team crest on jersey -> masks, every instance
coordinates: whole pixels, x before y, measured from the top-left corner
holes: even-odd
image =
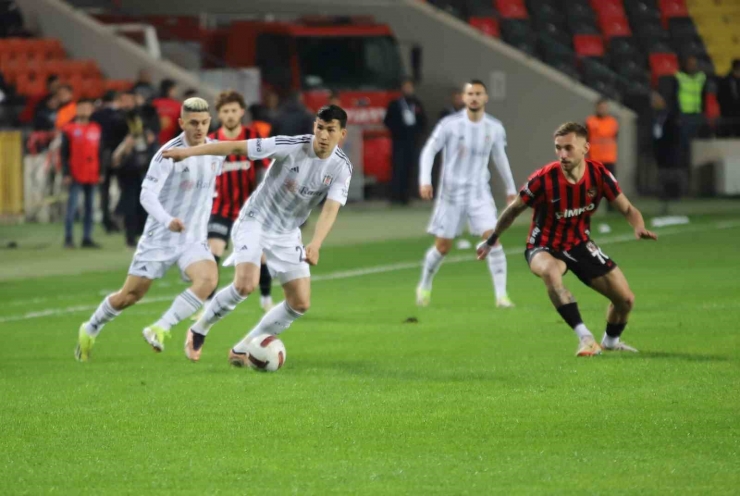
[[[595,197],[597,193],[597,189],[596,187],[592,187],[587,190],[587,196],[591,198]]]
[[[298,188],[298,184],[295,180],[291,179],[287,179],[284,183],[285,188],[292,193],[296,192]]]
[[[333,181],[333,177],[330,175],[325,175],[322,181],[325,186],[329,186],[331,185]]]

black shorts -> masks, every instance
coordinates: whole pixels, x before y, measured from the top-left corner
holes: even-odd
[[[592,279],[606,275],[618,265],[602,251],[594,242],[590,240],[579,244],[568,251],[558,251],[552,250],[547,247],[535,247],[531,249],[527,249],[524,254],[528,264],[537,253],[544,251],[556,258],[566,263],[566,274],[569,269],[585,284],[590,286]]]
[[[215,214],[211,214],[208,224],[208,239],[218,239],[222,240],[228,244],[230,237],[231,229],[233,225],[234,221],[229,218]]]

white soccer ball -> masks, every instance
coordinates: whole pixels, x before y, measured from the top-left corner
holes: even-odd
[[[248,363],[250,367],[256,370],[274,372],[281,368],[285,362],[286,358],[286,349],[284,343],[275,336],[267,334],[263,334],[257,336],[251,340],[247,348],[248,356]]]

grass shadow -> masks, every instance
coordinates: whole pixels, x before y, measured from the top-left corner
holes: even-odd
[[[732,357],[726,355],[708,354],[701,354],[681,352],[646,351],[645,351],[641,351],[640,353],[634,354],[622,354],[620,357],[632,359],[655,359],[678,360],[693,362],[724,362],[733,361]]]

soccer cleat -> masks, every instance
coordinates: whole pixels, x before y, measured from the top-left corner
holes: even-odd
[[[193,330],[189,329],[186,336],[185,346],[184,348],[186,357],[193,362],[197,362],[200,358],[201,353],[205,338],[206,337],[202,335],[196,336]]]
[[[78,343],[75,349],[75,357],[77,361],[84,362],[89,361],[90,353],[96,338],[89,335],[86,330],[86,322],[80,326],[78,334]]]
[[[588,338],[581,339],[576,355],[578,357],[582,357],[600,355],[601,353],[601,348],[597,342],[591,337],[586,337]]]
[[[274,304],[271,296],[261,296],[260,299],[260,305],[264,312],[266,313],[270,310],[275,306]]]
[[[429,305],[431,301],[431,290],[426,290],[418,286],[416,289],[416,304],[421,307],[425,307]]]
[[[623,351],[635,353],[639,353],[637,349],[621,341],[617,342],[614,346],[606,346],[603,339],[600,347],[604,350],[609,351]]]
[[[164,341],[170,337],[170,332],[155,324],[145,328],[142,333],[145,340],[151,345],[155,352],[162,352],[164,349]]]
[[[516,306],[514,304],[508,296],[504,296],[502,297],[497,299],[496,306],[499,308],[512,308]]]
[[[237,367],[247,367],[248,365],[249,356],[248,353],[242,353],[236,351],[232,348],[229,352],[228,360],[231,365]]]

